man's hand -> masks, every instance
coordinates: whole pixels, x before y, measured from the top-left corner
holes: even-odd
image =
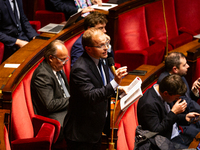
[[[125,92],[123,93],[128,94],[127,90],[128,88],[128,86],[119,86],[118,89],[121,93]]]
[[[181,103],[181,99],[177,100],[177,101],[173,106],[171,110],[174,114],[179,114],[185,111],[185,110],[187,106],[187,104],[185,100],[184,99]]]
[[[23,40],[17,39],[15,44],[19,46],[20,48],[27,44],[28,42]]]
[[[197,121],[200,121],[198,119],[200,119],[198,117],[200,117],[200,114],[195,112],[191,112],[187,114],[185,119],[186,119],[186,121],[188,121],[188,122],[196,123]],[[197,118],[198,118],[198,119]]]
[[[116,70],[114,75],[114,79],[119,85],[121,82],[122,78],[128,74],[127,70],[127,66],[123,66],[125,67],[121,67]]]
[[[200,78],[199,78],[193,83],[192,87],[192,91],[196,97],[198,95],[199,91],[198,89],[200,88],[200,80],[199,82]]]
[[[81,14],[82,14],[93,11],[95,10],[93,8],[89,6],[90,7],[87,7],[83,8]]]
[[[98,4],[100,6],[102,6],[102,0],[92,0],[92,4],[95,4],[93,5]]]

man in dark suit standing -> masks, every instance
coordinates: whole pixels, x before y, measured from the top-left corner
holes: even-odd
[[[62,129],[64,118],[68,111],[69,97],[70,97],[69,90],[68,82],[65,74],[62,69],[69,59],[68,52],[63,42],[59,40],[52,41],[47,47],[44,55],[45,59],[43,61],[36,69],[33,74],[31,82],[31,95],[33,103],[35,113],[40,115],[54,119],[59,121],[61,126],[61,132],[58,141],[64,139]]]
[[[107,51],[109,43],[108,36],[98,29],[94,28],[90,28],[84,32],[82,40],[83,46],[85,50],[82,56],[80,56],[73,66],[71,70],[70,77],[70,87],[71,95],[69,105],[69,114],[66,116],[64,124],[64,134],[67,144],[68,150],[100,150],[101,144],[101,138],[106,123],[106,119],[110,117],[109,116],[110,98],[115,95],[115,91],[124,76],[127,75],[127,67],[123,67],[116,70],[114,78],[111,82],[109,79],[108,67],[104,61],[107,61]],[[108,125],[107,127],[109,132],[110,125],[109,124],[110,120],[108,119]]]
[[[181,99],[180,96],[186,94],[184,93],[188,90],[184,82],[180,76],[178,75],[169,75],[164,78],[160,83],[161,84],[156,84],[145,92],[142,98],[140,98],[138,103],[137,108],[138,121],[144,130],[149,130],[153,132],[157,132],[161,135],[166,137],[173,142],[181,144],[183,147],[181,148],[187,148],[192,141],[195,136],[193,137],[189,135],[179,132],[179,131],[178,127],[179,123],[186,124],[191,123],[192,118],[194,118],[200,116],[200,114],[195,112],[191,112],[187,114],[182,113],[186,110],[187,105],[186,101]],[[172,104],[175,100],[176,102],[174,105]]]
[[[22,0],[1,0],[0,3],[0,42],[4,43],[5,47],[3,61],[5,60],[17,50],[25,45],[36,36],[38,35],[34,29],[33,29],[24,13],[23,9]]]

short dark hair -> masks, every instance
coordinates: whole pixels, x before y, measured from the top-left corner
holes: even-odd
[[[162,79],[162,80],[159,85],[159,91],[163,93],[165,91],[167,91],[169,95],[185,95],[186,91],[187,91],[187,87],[183,80],[182,79],[180,75],[172,74],[174,75],[169,75]]]
[[[107,24],[108,20],[107,22],[106,15],[97,11],[92,11],[94,12],[90,12],[90,14],[85,17],[84,24],[84,29],[87,30],[89,26],[90,27],[94,27],[98,24],[105,24],[103,23]]]
[[[64,42],[60,40],[55,40],[51,42],[46,48],[44,52],[44,57],[46,60],[47,62],[49,60],[49,56],[52,55],[56,55],[57,50],[56,43],[59,43],[64,45]]]
[[[180,63],[180,58],[186,58],[184,54],[179,52],[173,52],[169,54],[165,60],[165,68],[167,72],[170,72],[175,65],[178,69],[179,69],[181,62]]]

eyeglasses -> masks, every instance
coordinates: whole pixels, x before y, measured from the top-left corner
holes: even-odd
[[[105,42],[107,43],[100,45],[102,46],[87,46],[90,47],[94,47],[103,49],[108,48],[109,48],[110,42],[109,40],[108,42]]]
[[[67,58],[63,60],[63,59],[58,58],[58,57],[54,55],[52,56],[58,59],[58,60],[62,62],[62,64],[65,64],[70,58],[68,55]]]

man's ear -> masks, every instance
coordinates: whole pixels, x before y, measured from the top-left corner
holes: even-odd
[[[85,49],[87,53],[90,53],[91,51],[91,47],[85,46]]]
[[[49,62],[52,62],[53,60],[53,56],[51,55],[49,55]]]
[[[169,95],[167,91],[164,91],[163,94],[164,96],[168,96]]]
[[[179,69],[175,66],[173,66],[172,70],[173,74],[177,74]]]

